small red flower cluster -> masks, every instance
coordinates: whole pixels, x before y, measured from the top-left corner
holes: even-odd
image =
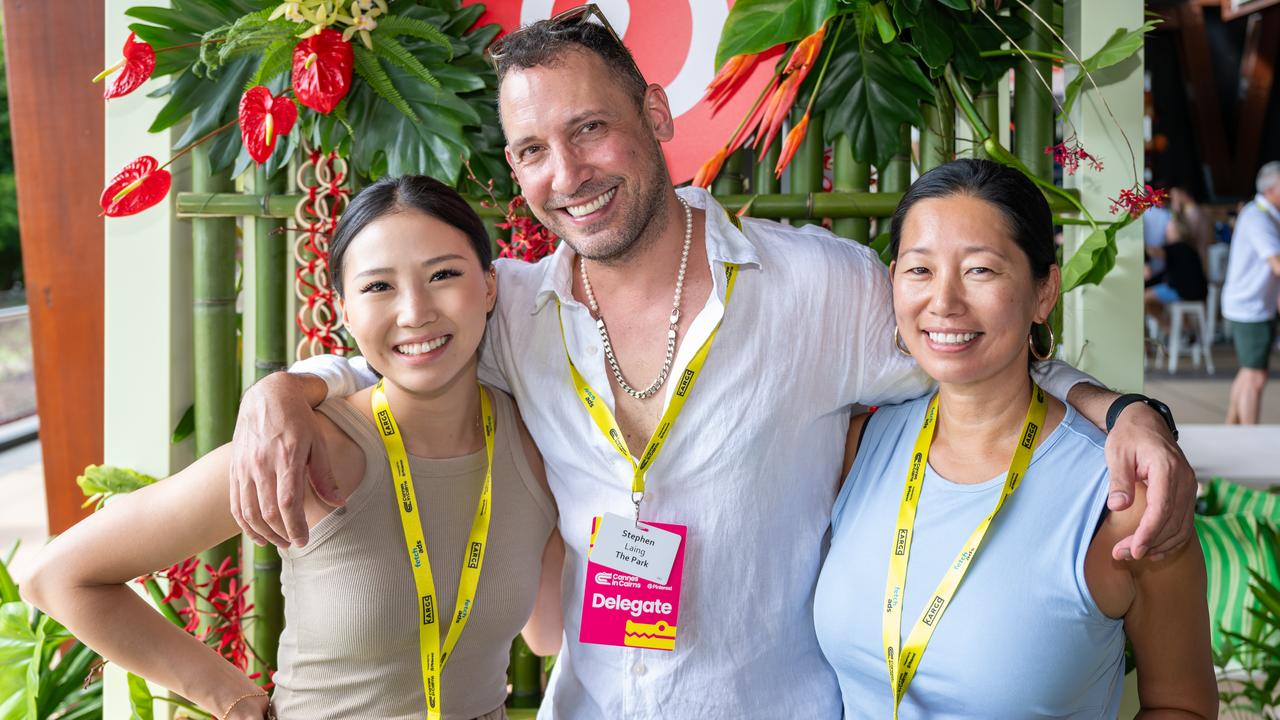
[[[244,621],[252,607],[246,596],[248,587],[240,582],[238,567],[228,557],[216,568],[193,557],[156,574],[138,579],[141,584],[155,578],[165,578],[169,584],[169,590],[161,601],[185,621],[184,630],[212,647],[222,656],[241,670],[247,670],[250,658],[250,650],[243,632]],[[207,578],[200,581],[198,573],[202,568]],[[249,678],[256,679],[261,675],[256,673]]]
[[[497,227],[511,230],[511,241],[496,240],[500,248],[499,257],[520,259],[529,262],[535,262],[554,252],[558,243],[558,237],[531,216],[518,214],[518,210],[527,204],[522,195],[517,195],[509,203],[506,212],[506,222],[496,224]]]
[[[1122,190],[1119,197],[1111,200],[1110,212],[1114,214],[1123,210],[1132,218],[1136,218],[1152,207],[1163,207],[1168,195],[1166,190],[1153,188],[1150,184],[1139,189],[1135,184],[1133,188]]]
[[[1044,153],[1053,155],[1054,162],[1060,164],[1068,175],[1074,175],[1079,166],[1081,161],[1086,161],[1094,171],[1099,171],[1103,169],[1102,161],[1089,153],[1082,147],[1073,135],[1073,136],[1056,145],[1045,147]]]

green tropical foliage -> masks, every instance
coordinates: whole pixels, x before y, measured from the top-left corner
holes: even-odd
[[[355,40],[355,76],[350,94],[328,116],[305,110],[288,138],[282,138],[265,167],[273,175],[297,153],[303,139],[325,151],[336,150],[349,159],[356,173],[369,179],[388,173],[420,172],[455,185],[463,181],[467,161],[482,182],[507,177],[493,101],[497,81],[482,52],[500,29],[495,25],[472,28],[484,9],[482,5],[461,6],[458,0],[391,0],[389,14],[378,18],[371,50]],[[139,21],[129,27],[158,50],[196,42],[197,46],[159,53],[155,76],[169,76],[172,81],[152,94],[168,100],[149,129],[158,133],[187,119],[191,121],[175,145],[183,147],[235,120],[240,97],[247,87],[262,83],[277,94],[289,87],[293,47],[304,26],[282,19],[268,19],[279,3],[269,0],[173,0],[171,8],[133,7],[126,13]],[[233,124],[209,142],[212,169],[243,173],[252,163]]]
[[[922,105],[959,110],[970,126],[975,143],[988,157],[1023,170],[1043,191],[1072,205],[1093,228],[1088,240],[1063,268],[1064,290],[1099,282],[1115,265],[1117,232],[1133,220],[1126,212],[1110,222],[1100,222],[1070,194],[1034,174],[1012,153],[1000,145],[997,135],[977,113],[973,98],[1001,78],[1023,57],[1018,42],[1030,34],[1034,28],[1008,11],[1026,6],[1022,0],[999,4],[954,0],[739,0],[730,10],[717,52],[718,67],[732,56],[764,52],[778,46],[797,42],[826,25],[828,45],[821,50],[826,73],[808,73],[795,102],[803,103],[816,93],[813,109],[825,115],[824,141],[832,145],[839,135],[848,135],[854,160],[883,167],[897,154],[910,154],[902,126],[924,126]],[[1068,85],[1060,116],[1064,121],[1094,72],[1122,63],[1140,51],[1146,34],[1156,26],[1152,21],[1132,30],[1120,29],[1095,53],[1083,59],[1062,44],[1062,28],[1048,25],[1054,18],[1040,18],[1034,31],[1055,37],[1053,56],[1059,65],[1075,66],[1079,72]]]
[[[98,656],[86,646],[76,641],[61,624],[22,601],[16,585],[6,569],[17,546],[0,563],[0,720],[28,720],[34,718],[57,720],[86,720],[102,717],[102,678],[87,681]]]
[[[1258,604],[1258,608],[1250,608],[1249,612],[1256,618],[1255,631],[1247,635],[1224,630],[1229,642],[1221,652],[1215,652],[1214,663],[1216,667],[1225,669],[1229,679],[1220,685],[1220,697],[1225,707],[1235,712],[1248,712],[1251,717],[1276,718],[1280,702],[1280,588],[1250,569],[1252,580],[1250,590]],[[1277,540],[1272,532],[1272,541]]]

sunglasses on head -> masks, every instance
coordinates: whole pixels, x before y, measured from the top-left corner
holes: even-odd
[[[585,23],[594,23],[604,28],[615,43],[625,51],[626,49],[617,33],[608,21],[604,14],[596,4],[588,3],[562,12],[550,18],[547,22],[547,31],[553,34],[565,33]],[[501,57],[505,54],[508,43],[513,38],[528,30],[529,26],[512,31],[494,42],[487,51],[490,61],[496,66]],[[643,77],[632,58],[631,63],[637,74]],[[630,52],[626,54],[630,59]]]

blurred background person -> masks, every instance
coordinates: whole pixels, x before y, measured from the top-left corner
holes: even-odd
[[[1222,295],[1222,314],[1232,322],[1232,335],[1240,367],[1232,386],[1226,422],[1230,424],[1257,424],[1263,390],[1268,377],[1269,359],[1275,340],[1275,324],[1280,286],[1280,160],[1264,164],[1256,178],[1257,196],[1242,208],[1237,219],[1230,249],[1227,276]]]

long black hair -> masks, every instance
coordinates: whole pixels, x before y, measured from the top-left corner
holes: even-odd
[[[330,281],[339,295],[343,295],[342,274],[345,253],[353,239],[369,224],[382,217],[407,210],[416,211],[441,221],[463,232],[468,238],[479,260],[481,269],[487,271],[491,264],[491,243],[484,225],[474,210],[454,189],[430,177],[421,175],[405,175],[397,177],[384,177],[359,192],[342,214],[330,242],[329,261]]]
[[[1045,280],[1056,261],[1052,215],[1046,199],[1033,182],[1019,170],[989,160],[973,159],[959,159],[939,166],[923,174],[907,190],[892,216],[890,231],[890,248],[893,259],[898,256],[903,225],[910,210],[920,200],[945,198],[957,195],[966,195],[985,201],[1000,211],[1010,236],[1027,256],[1035,280]]]

